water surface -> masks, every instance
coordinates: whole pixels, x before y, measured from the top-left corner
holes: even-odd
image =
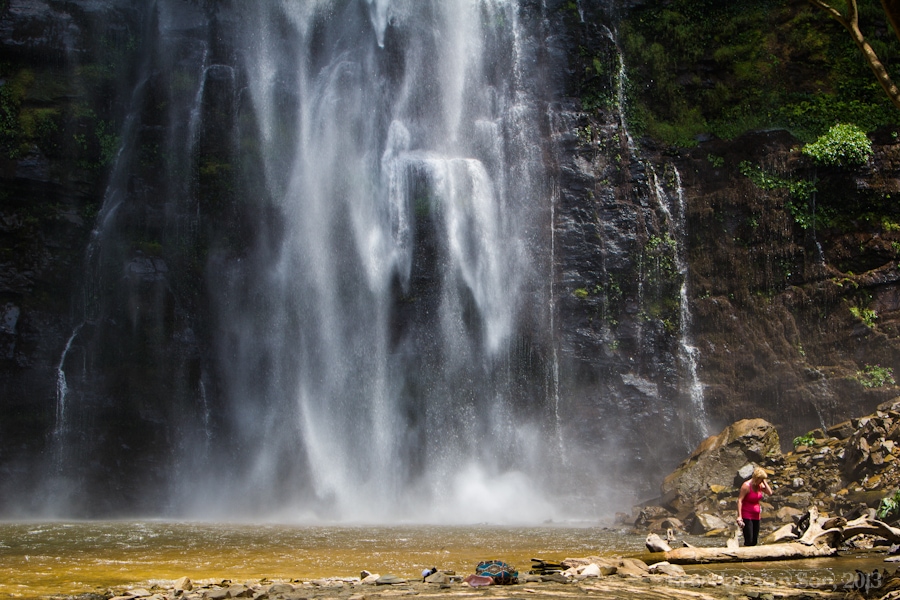
[[[551,527],[514,528],[477,525],[469,527],[416,526],[364,527],[201,523],[191,522],[94,522],[0,523],[0,597],[32,597],[54,593],[77,593],[133,585],[165,584],[185,575],[195,581],[229,579],[247,581],[359,576],[361,570],[411,577],[432,566],[468,574],[480,560],[500,558],[527,572],[532,556],[560,560],[565,557],[640,551],[644,543],[641,537],[616,533],[597,527]]]
[[[108,521],[100,522],[0,522],[0,598],[35,598],[58,594],[74,594],[135,586],[168,585],[184,575],[199,583],[229,579],[236,582],[255,582],[265,578],[272,580],[308,580],[325,577],[357,577],[362,569],[414,578],[427,566],[472,573],[479,560],[502,559],[516,566],[523,574],[530,569],[533,556],[556,561],[569,557],[622,555],[647,558],[643,537],[594,526],[497,527],[484,525],[460,526],[314,526],[144,521]],[[722,575],[726,578],[763,577],[777,583],[841,586],[852,579],[854,569],[870,570],[884,567],[882,555],[860,553],[832,559],[687,567],[688,572],[703,577]],[[690,539],[696,545],[716,545],[716,540]]]

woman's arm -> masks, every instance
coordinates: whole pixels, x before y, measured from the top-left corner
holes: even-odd
[[[768,495],[772,495],[773,493],[772,489],[769,485],[768,481],[764,480],[763,479],[762,484],[763,484],[760,489],[764,493]]]
[[[743,502],[746,495],[749,489],[749,484],[746,482],[741,485],[741,486],[737,503],[737,522],[739,526],[743,526],[742,509]]]

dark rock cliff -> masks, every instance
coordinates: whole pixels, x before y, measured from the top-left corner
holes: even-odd
[[[259,234],[246,216],[250,200],[236,197],[229,175],[229,124],[240,112],[239,75],[223,66],[204,73],[209,90],[196,164],[178,164],[186,158],[163,144],[173,123],[190,123],[191,115],[168,114],[185,64],[197,61],[202,39],[218,63],[230,64],[229,24],[209,17],[215,10],[189,2],[161,28],[151,3],[136,0],[10,0],[0,3],[0,415],[0,476],[27,483],[27,472],[53,463],[63,471],[70,460],[91,462],[100,502],[75,509],[84,514],[139,512],[165,503],[151,494],[136,495],[131,485],[140,480],[145,489],[169,476],[166,459],[181,442],[167,423],[199,424],[199,403],[215,403],[218,381],[209,341],[214,322],[208,299]],[[793,216],[786,191],[758,189],[739,169],[743,161],[808,177],[814,168],[797,156],[798,142],[784,132],[753,132],[733,141],[710,140],[681,153],[655,147],[651,139],[634,142],[619,112],[620,62],[609,10],[549,2],[544,69],[548,87],[545,156],[552,168],[554,317],[560,352],[557,384],[565,431],[589,455],[575,459],[589,465],[608,460],[626,482],[644,494],[706,435],[740,418],[764,418],[777,426],[784,439],[866,412],[896,392],[892,384],[868,388],[867,367],[898,368],[900,228],[884,222],[857,221],[835,229],[803,229]],[[874,136],[876,154],[865,168],[818,170],[820,206],[887,202],[900,191],[897,136],[886,130]],[[83,436],[92,431],[85,456],[48,457],[53,436]],[[178,39],[175,55],[136,52],[162,32]],[[99,253],[91,235],[104,219],[116,223],[114,238]],[[192,201],[182,205],[155,175],[163,169]],[[81,391],[81,407],[60,407],[61,386]],[[124,177],[125,198],[105,198],[110,180]],[[71,431],[54,430],[64,409],[76,412]],[[117,131],[137,127],[134,146],[122,148]],[[28,489],[0,491],[1,508]],[[280,227],[273,216],[266,224],[275,238]],[[68,380],[57,379],[63,356]],[[428,288],[427,273],[414,285]]]

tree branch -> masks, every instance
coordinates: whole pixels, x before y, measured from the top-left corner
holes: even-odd
[[[879,83],[895,107],[900,108],[900,90],[893,82],[887,70],[881,62],[874,50],[864,37],[859,27],[857,0],[847,0],[848,11],[846,15],[842,13],[824,0],[808,0],[812,5],[821,9],[838,22],[849,32],[852,38],[864,56]],[[898,8],[900,1],[896,0],[881,0],[889,19],[898,14],[890,12],[889,8]]]
[[[882,7],[895,34],[900,41],[900,0],[881,0]]]

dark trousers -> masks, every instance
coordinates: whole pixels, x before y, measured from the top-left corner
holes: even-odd
[[[743,532],[744,546],[753,546],[757,545],[760,526],[760,520],[744,519]]]

